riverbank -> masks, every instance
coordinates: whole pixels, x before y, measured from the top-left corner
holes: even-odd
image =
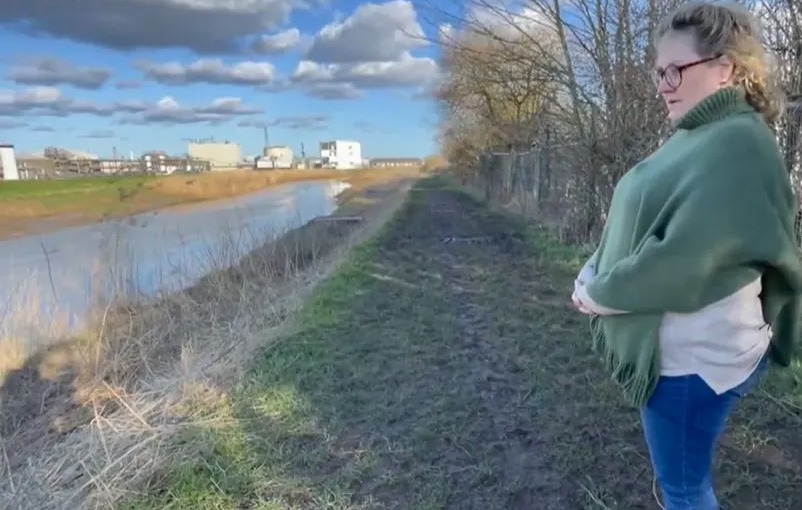
[[[587,323],[570,305],[571,281],[584,256],[515,217],[495,212],[440,178],[419,183],[394,219],[375,237],[357,247],[339,269],[317,289],[294,321],[294,328],[273,338],[270,349],[253,358],[234,387],[204,386],[188,413],[197,423],[179,434],[182,453],[146,482],[146,493],[129,497],[126,509],[184,508],[224,510],[246,508],[366,510],[371,509],[654,510],[651,471],[636,412],[626,406],[589,346]],[[717,484],[724,508],[777,510],[802,507],[802,443],[797,432],[802,421],[802,366],[772,374],[738,410],[716,465]]]
[[[63,180],[1,182],[0,190],[0,239],[45,232],[106,220],[123,218],[136,214],[178,206],[244,196],[286,183],[337,179],[357,187],[384,180],[417,176],[421,168],[392,168],[388,169],[364,169],[349,171],[319,170],[287,170],[271,171],[237,170],[199,174],[175,174],[167,176],[145,176],[99,177]]]
[[[0,358],[0,447],[0,509],[108,508],[128,491],[137,488],[185,450],[174,438],[193,422],[192,409],[216,388],[229,388],[255,353],[267,348],[317,283],[336,266],[352,244],[378,228],[397,207],[412,177],[376,173],[353,182],[337,213],[356,217],[359,221],[317,221],[253,251],[232,267],[211,272],[196,285],[153,302],[112,303],[98,311],[92,327],[79,336],[40,352],[28,354],[14,347],[22,343],[4,338]]]

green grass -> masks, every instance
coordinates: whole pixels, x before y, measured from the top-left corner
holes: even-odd
[[[135,212],[149,209],[151,205],[170,204],[152,191],[150,185],[161,178],[156,176],[110,176],[106,177],[80,178],[57,180],[39,180],[0,182],[0,215],[14,219],[14,225],[0,225],[0,235],[9,228],[14,232],[25,231],[25,222],[67,216],[82,217],[87,221],[93,221],[117,213]]]
[[[366,187],[406,179],[420,178],[420,168],[400,168],[383,171],[364,169],[345,173],[334,170],[290,170],[262,171],[240,170],[206,172],[202,174],[175,174],[164,176],[115,176],[54,180],[0,182],[0,216],[8,221],[0,222],[0,238],[84,224],[187,204],[237,197],[261,191],[277,185],[307,181],[343,180],[353,187],[340,197],[347,200]]]
[[[116,194],[123,190],[133,190],[157,179],[159,177],[147,176],[114,176],[110,177],[94,177],[54,180],[4,181],[0,182],[0,200],[25,199],[37,198],[42,199],[54,199],[59,196],[74,195],[76,199],[80,194],[93,193],[105,193]]]
[[[125,509],[326,509],[337,510],[392,509],[627,510],[655,508],[651,502],[651,474],[636,412],[625,405],[589,347],[586,322],[572,310],[568,297],[573,274],[585,255],[515,217],[493,211],[440,178],[423,181],[411,193],[407,204],[376,238],[357,248],[347,263],[320,288],[298,319],[297,329],[255,360],[243,380],[224,397],[201,399],[192,412],[204,417],[180,439],[198,452],[155,477],[144,496],[127,501]],[[720,462],[718,485],[727,509],[757,508],[783,510],[802,506],[800,464],[800,367],[771,376],[759,391],[771,391],[772,398],[749,398],[739,411]]]

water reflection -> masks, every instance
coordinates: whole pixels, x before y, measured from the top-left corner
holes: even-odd
[[[280,186],[246,197],[142,214],[122,220],[105,222],[0,242],[0,336],[47,336],[80,327],[89,309],[99,301],[123,293],[141,296],[152,296],[161,291],[181,288],[195,281],[212,267],[234,260],[269,237],[300,225],[319,215],[329,214],[336,208],[336,196],[349,185],[338,182],[303,182]]]

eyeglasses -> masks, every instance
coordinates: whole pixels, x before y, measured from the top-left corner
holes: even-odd
[[[670,64],[664,68],[657,67],[652,70],[652,79],[656,87],[658,86],[664,78],[667,85],[673,89],[678,89],[682,82],[683,71],[689,68],[718,59],[722,55],[716,55],[714,56],[698,60],[680,65]]]

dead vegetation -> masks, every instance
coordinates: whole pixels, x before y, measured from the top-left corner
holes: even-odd
[[[0,508],[16,509],[109,508],[142,485],[160,466],[192,453],[197,446],[174,441],[175,434],[201,419],[195,414],[195,403],[234,381],[254,353],[267,347],[313,286],[334,267],[353,241],[371,232],[386,219],[398,202],[406,179],[384,175],[384,179],[372,176],[357,181],[341,210],[363,216],[364,222],[317,222],[267,243],[240,259],[234,249],[210,255],[209,265],[216,268],[190,289],[165,295],[155,301],[133,302],[117,299],[101,309],[84,333],[32,354],[24,351],[22,343],[5,341],[19,350],[2,352],[3,379],[0,391]]]
[[[318,287],[297,316],[296,327],[283,333],[270,350],[252,358],[238,385],[223,395],[206,385],[193,401],[196,425],[182,431],[181,440],[198,448],[195,455],[160,469],[140,495],[133,495],[123,507],[127,510],[176,509],[209,510],[270,509],[293,510],[655,510],[648,456],[636,410],[626,405],[589,345],[586,322],[566,298],[576,271],[587,254],[555,242],[553,236],[511,214],[498,214],[442,178],[418,182],[397,214],[378,235],[357,247],[335,273]],[[760,394],[746,398],[727,434],[726,446],[716,465],[716,481],[724,509],[794,510],[802,507],[802,443],[797,432],[800,421],[799,369],[770,376],[771,399]]]
[[[614,186],[626,170],[654,150],[669,131],[664,109],[648,76],[653,62],[653,40],[659,19],[682,0],[634,2],[627,0],[531,0],[523,4],[483,0],[464,2],[426,2],[425,16],[438,30],[445,74],[437,95],[441,110],[440,141],[443,152],[466,183],[477,185],[492,201],[511,205],[526,215],[556,227],[567,240],[583,242],[594,241],[599,234]],[[788,110],[775,130],[790,173],[799,187],[802,158],[802,77],[802,4],[794,0],[744,0],[763,22],[765,45],[775,59],[780,85],[788,97]]]
[[[212,172],[196,176],[176,175],[168,176],[155,182],[151,187],[156,192],[189,201],[202,201],[239,196],[282,184],[296,182],[325,180],[330,179],[342,180],[358,187],[370,182],[375,182],[387,179],[388,175],[394,175],[400,178],[412,176],[420,173],[421,169],[417,167],[407,168],[340,170],[324,169],[294,170],[271,170],[267,171],[247,170],[239,170]]]
[[[58,181],[22,181],[12,184],[23,189],[16,193],[7,184],[0,188],[0,239],[14,236],[51,231],[70,226],[83,225],[103,220],[124,218],[135,214],[177,206],[184,206],[208,201],[233,198],[258,192],[279,185],[307,181],[334,180],[345,182],[357,188],[376,182],[414,177],[423,169],[416,167],[383,169],[332,170],[328,169],[258,171],[254,170],[237,170],[208,172],[201,174],[174,174],[167,176],[96,177]]]

